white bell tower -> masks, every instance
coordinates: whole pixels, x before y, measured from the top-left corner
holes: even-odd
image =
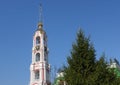
[[[33,35],[33,40],[32,55],[32,62],[30,66],[30,85],[49,85],[51,84],[50,79],[50,64],[48,62],[48,52],[47,41],[47,37],[46,33],[43,29],[43,23],[41,22],[38,23],[38,28],[35,32],[34,37]]]

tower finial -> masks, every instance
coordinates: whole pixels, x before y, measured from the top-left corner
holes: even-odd
[[[39,16],[38,29],[42,29],[43,25],[43,21],[42,8],[42,4],[40,3]]]
[[[40,11],[39,18],[39,22],[41,22],[41,24],[43,20],[42,9],[42,3],[40,3]]]

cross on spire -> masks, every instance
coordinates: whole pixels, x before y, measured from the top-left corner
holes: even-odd
[[[38,30],[42,30],[43,25],[43,21],[42,8],[42,4],[40,3],[39,16],[38,29]]]
[[[40,2],[40,9],[39,18],[39,22],[41,22],[42,24],[43,20],[42,9],[42,4]]]

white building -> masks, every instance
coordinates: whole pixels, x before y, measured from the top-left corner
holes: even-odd
[[[117,59],[113,59],[115,60],[111,60],[110,65],[109,63],[108,68],[114,68],[114,72],[117,76],[118,77],[120,78],[120,65]]]
[[[109,67],[110,68],[118,68],[120,71],[120,66],[118,61],[115,59],[113,60],[111,60]]]
[[[64,72],[62,71],[58,73],[57,74],[57,75],[53,85],[66,85],[66,83],[64,77]]]

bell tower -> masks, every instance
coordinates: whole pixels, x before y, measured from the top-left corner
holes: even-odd
[[[50,64],[48,62],[48,52],[47,41],[47,37],[46,33],[43,28],[43,24],[42,21],[39,21],[37,29],[34,34],[33,39],[32,55],[32,62],[30,66],[30,85],[50,85]],[[42,10],[41,13],[42,15]]]

